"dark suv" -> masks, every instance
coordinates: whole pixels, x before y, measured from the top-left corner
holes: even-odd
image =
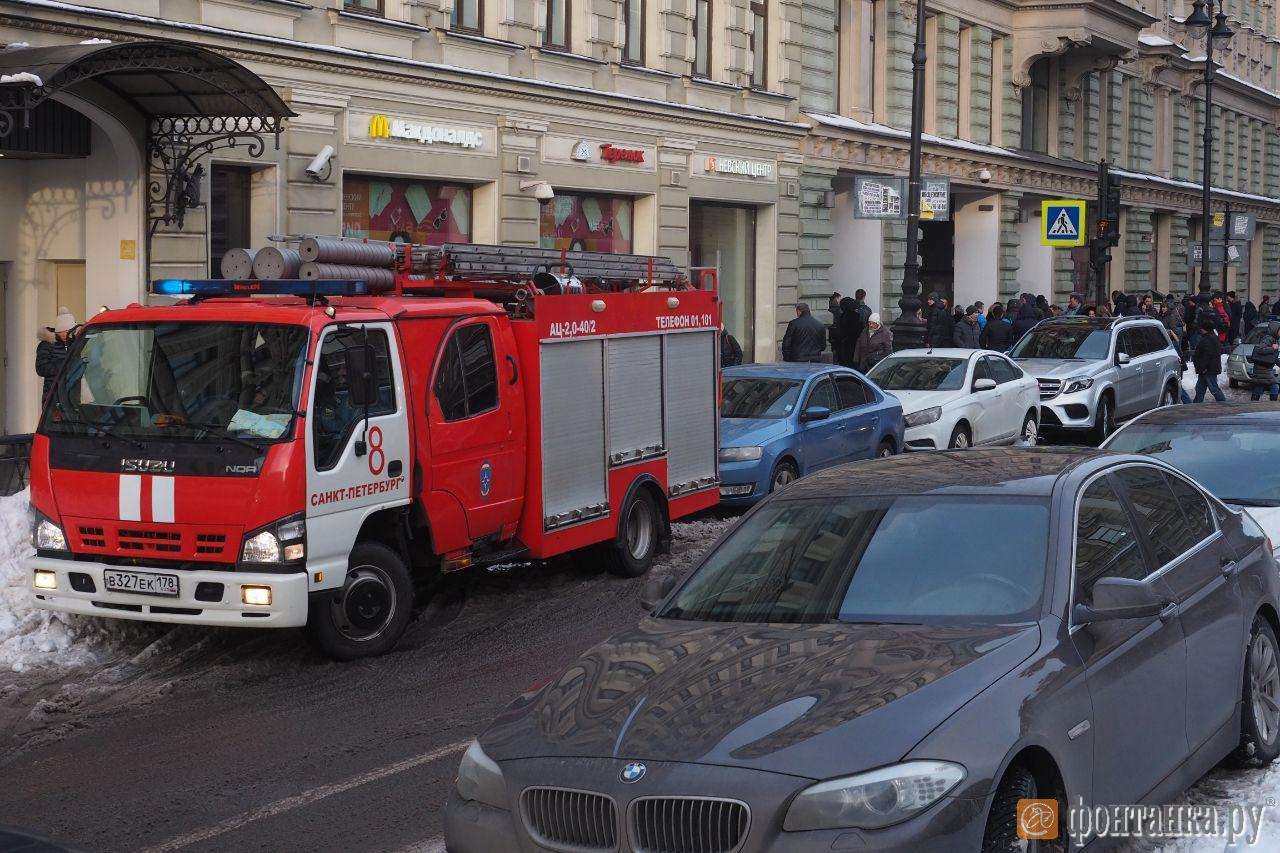
[[[1102,442],[1114,431],[1116,421],[1177,401],[1182,361],[1162,324],[1154,318],[1140,316],[1112,318],[1064,317],[1044,321],[1027,333],[1014,347],[1010,355],[1039,382],[1042,430],[1090,431],[1094,440]]]

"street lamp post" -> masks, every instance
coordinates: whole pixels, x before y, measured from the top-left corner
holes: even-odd
[[[1212,268],[1210,264],[1211,193],[1212,148],[1214,139],[1212,120],[1213,88],[1216,70],[1213,58],[1215,40],[1220,40],[1224,42],[1234,35],[1227,23],[1227,17],[1223,10],[1223,0],[1217,0],[1218,9],[1211,19],[1210,13],[1214,0],[1195,0],[1192,13],[1184,19],[1184,25],[1195,38],[1205,34],[1205,56],[1202,82],[1204,91],[1205,110],[1202,143],[1203,152],[1202,173],[1202,208],[1201,261],[1198,288],[1201,298],[1206,300],[1212,288]]]
[[[921,307],[919,275],[918,238],[920,219],[922,136],[924,119],[926,47],[926,0],[915,0],[916,12],[916,38],[912,58],[913,78],[909,174],[907,196],[907,239],[902,288],[903,295],[899,301],[900,314],[892,327],[895,350],[924,345],[925,323],[917,314]]]

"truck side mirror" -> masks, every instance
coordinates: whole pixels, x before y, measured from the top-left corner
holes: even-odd
[[[348,394],[350,406],[360,408],[367,407],[377,401],[376,386],[373,377],[373,364],[374,360],[372,348],[366,344],[352,344],[346,349]]]

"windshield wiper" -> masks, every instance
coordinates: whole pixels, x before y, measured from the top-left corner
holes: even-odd
[[[239,443],[252,449],[256,452],[260,454],[264,451],[263,447],[247,439],[237,436],[227,428],[218,424],[206,423],[188,423],[184,424],[194,429],[202,429],[208,432],[213,432],[223,437]]]
[[[1264,508],[1271,508],[1280,507],[1280,500],[1269,500],[1229,497],[1224,497],[1220,499],[1226,503],[1247,507]]]
[[[86,427],[91,433],[96,431],[97,435],[111,438],[124,443],[130,444],[141,450],[146,450],[146,445],[137,439],[122,435],[107,427],[78,418],[68,417],[71,413],[61,400],[55,400],[55,408],[64,414],[64,419],[61,423],[71,425],[78,425]]]

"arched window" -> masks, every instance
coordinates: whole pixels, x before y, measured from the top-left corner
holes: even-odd
[[[1044,58],[1037,61],[1030,70],[1030,84],[1023,90],[1021,148],[1042,153],[1048,152],[1050,104],[1050,59]]]

